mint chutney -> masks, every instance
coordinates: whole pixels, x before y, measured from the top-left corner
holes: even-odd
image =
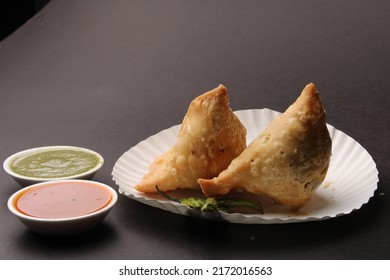
[[[40,151],[27,155],[21,156],[15,159],[10,166],[12,171],[18,174],[26,177],[51,179],[54,178],[63,178],[78,175],[86,172],[97,166],[100,162],[100,158],[94,154],[80,150],[64,149],[54,149],[52,150]]]

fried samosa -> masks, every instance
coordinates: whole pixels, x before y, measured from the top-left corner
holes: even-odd
[[[325,113],[315,85],[311,82],[304,89],[296,101],[282,114],[274,119],[262,133],[235,159],[231,163],[219,176],[212,179],[203,179],[198,180],[204,194],[212,197],[224,195],[235,189],[254,194],[265,195],[272,198],[277,203],[286,206],[294,210],[301,208],[310,200],[314,191],[323,181],[326,175],[331,155],[331,139],[325,123]]]
[[[222,84],[216,88],[199,96],[192,101],[184,118],[176,142],[172,148],[155,159],[149,167],[149,171],[135,187],[138,191],[145,192],[156,192],[156,184],[161,191],[166,191],[178,189],[200,189],[197,180],[200,178],[212,178],[216,176],[228,166],[232,160],[238,156],[246,147],[246,129],[230,108],[228,94],[226,89]]]

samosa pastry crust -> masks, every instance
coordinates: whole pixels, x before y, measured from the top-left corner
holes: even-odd
[[[225,87],[221,85],[216,88],[199,96],[192,101],[182,123],[177,140],[173,147],[168,151],[156,158],[149,168],[148,172],[143,178],[139,184],[134,187],[139,191],[144,192],[156,192],[155,186],[158,185],[160,190],[165,191],[179,189],[194,189],[199,188],[197,181],[200,178],[212,178],[216,176],[229,165],[231,161],[239,155],[246,148],[246,129],[230,108],[228,95]]]
[[[199,179],[199,183],[205,195],[214,197],[226,194],[233,189],[239,189],[254,194],[261,194],[269,196],[276,202],[296,210],[305,205],[310,199],[314,191],[323,181],[327,172],[331,154],[331,139],[325,123],[325,113],[315,85],[311,83],[306,86],[298,98],[283,114],[272,120],[268,127],[246,148],[240,156],[233,160],[229,167],[218,176],[210,180],[206,179]]]

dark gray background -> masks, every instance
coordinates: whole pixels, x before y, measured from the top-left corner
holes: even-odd
[[[96,150],[105,157],[105,165],[94,179],[116,187],[111,178],[112,166],[125,151],[147,137],[182,121],[190,100],[223,82],[228,89],[233,109],[269,108],[282,111],[293,102],[306,84],[312,81],[316,83],[328,115],[327,122],[354,138],[371,154],[377,165],[380,180],[377,191],[366,205],[349,215],[324,221],[281,225],[243,225],[214,222],[176,215],[141,204],[122,196],[103,224],[87,234],[71,238],[44,237],[29,231],[7,211],[6,200],[20,187],[4,172],[0,171],[0,259],[388,259],[390,255],[389,178],[389,134],[390,6],[388,1],[144,1],[91,1],[52,0],[45,8],[0,44],[0,159],[27,148],[49,145],[76,145]]]

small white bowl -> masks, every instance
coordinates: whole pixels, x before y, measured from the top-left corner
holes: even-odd
[[[92,178],[103,165],[104,161],[102,156],[96,152],[89,149],[79,147],[69,146],[48,146],[42,147],[34,148],[22,151],[14,154],[10,156],[4,161],[3,166],[4,170],[16,180],[21,186],[26,186],[37,183],[55,180],[74,179],[83,179],[87,180]],[[24,157],[42,152],[50,151],[54,151],[57,150],[67,150],[80,151],[95,155],[98,159],[98,163],[92,168],[85,172],[76,175],[70,176],[66,176],[54,178],[34,177],[30,177],[19,174],[13,171],[11,167],[15,160],[19,158]]]
[[[14,214],[23,224],[36,233],[47,235],[68,235],[82,233],[98,225],[106,216],[115,204],[118,198],[117,192],[109,186],[99,182],[83,180],[58,180],[48,182],[38,183],[22,189],[13,194],[9,199],[7,205],[12,214]],[[17,200],[26,192],[32,189],[47,185],[60,184],[65,183],[74,182],[84,184],[94,185],[106,189],[111,195],[110,201],[102,208],[89,214],[68,218],[39,218],[30,216],[23,213],[16,207]]]

